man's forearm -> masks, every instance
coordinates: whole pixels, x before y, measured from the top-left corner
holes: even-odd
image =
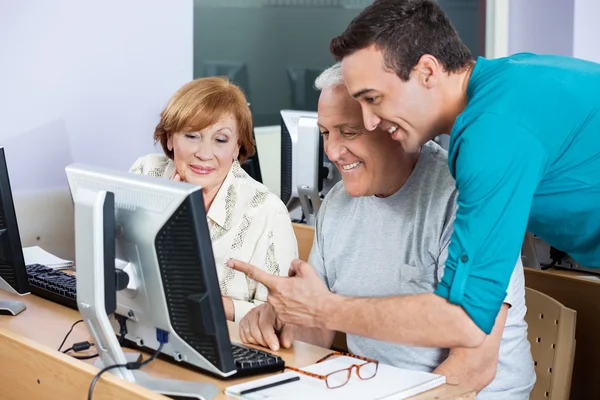
[[[495,365],[491,361],[485,365],[478,365],[462,355],[451,351],[447,359],[434,370],[432,372],[436,374],[445,375],[447,384],[454,385],[459,385],[470,388],[478,393],[482,390],[494,379],[496,371],[497,357]],[[475,349],[465,349],[468,350],[477,350]]]
[[[323,315],[323,325],[326,329],[340,331],[374,339],[412,346],[421,347],[451,348],[458,347],[477,347],[482,344],[486,337],[485,333],[479,329],[462,308],[451,304],[447,300],[432,293],[378,298],[353,298],[334,295],[331,302],[325,308],[325,315]]]
[[[333,343],[335,335],[335,331],[320,328],[316,328],[298,327],[296,333],[295,340],[301,341],[325,348],[330,348]]]
[[[509,305],[504,303],[497,317],[491,334],[487,336],[483,344],[477,348],[455,348],[451,349],[448,358],[432,372],[446,376],[447,383],[469,387],[479,392],[492,382],[495,377],[498,363],[500,345],[508,313]]]

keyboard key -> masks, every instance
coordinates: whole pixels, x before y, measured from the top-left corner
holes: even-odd
[[[31,293],[38,296],[77,310],[76,293],[76,277],[63,271],[56,271],[39,264],[26,265],[28,275],[28,279]]]
[[[282,371],[286,363],[280,357],[262,350],[251,348],[236,344],[232,344],[232,353],[236,367],[238,371],[235,376],[244,376],[272,372]]]

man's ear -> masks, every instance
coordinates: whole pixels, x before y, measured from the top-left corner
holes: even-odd
[[[431,88],[436,85],[439,79],[441,73],[443,73],[443,67],[439,62],[436,57],[428,54],[424,54],[419,60],[417,64],[414,69],[416,72],[416,76],[420,83],[427,88]]]

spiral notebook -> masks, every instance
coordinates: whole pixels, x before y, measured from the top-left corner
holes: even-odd
[[[39,264],[44,265],[50,268],[57,270],[68,269],[72,268],[74,264],[73,261],[65,260],[58,257],[46,251],[38,246],[32,246],[23,248],[23,252],[24,260],[26,265]]]
[[[225,388],[225,393],[230,396],[246,400],[338,400],[359,400],[398,400],[417,395],[446,383],[445,376],[431,373],[398,368],[379,363],[377,374],[370,380],[360,380],[356,375],[356,369],[353,370],[350,380],[346,385],[335,389],[328,389],[324,381],[291,371]],[[355,358],[344,356],[318,363],[302,369],[317,374],[324,375],[361,362]],[[240,395],[241,391],[278,381],[299,375],[300,380],[251,393]]]

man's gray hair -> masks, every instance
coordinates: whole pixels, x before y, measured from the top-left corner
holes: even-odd
[[[341,64],[342,63],[338,62],[324,71],[316,78],[315,82],[315,86],[317,90],[322,90],[344,84],[341,69]]]

